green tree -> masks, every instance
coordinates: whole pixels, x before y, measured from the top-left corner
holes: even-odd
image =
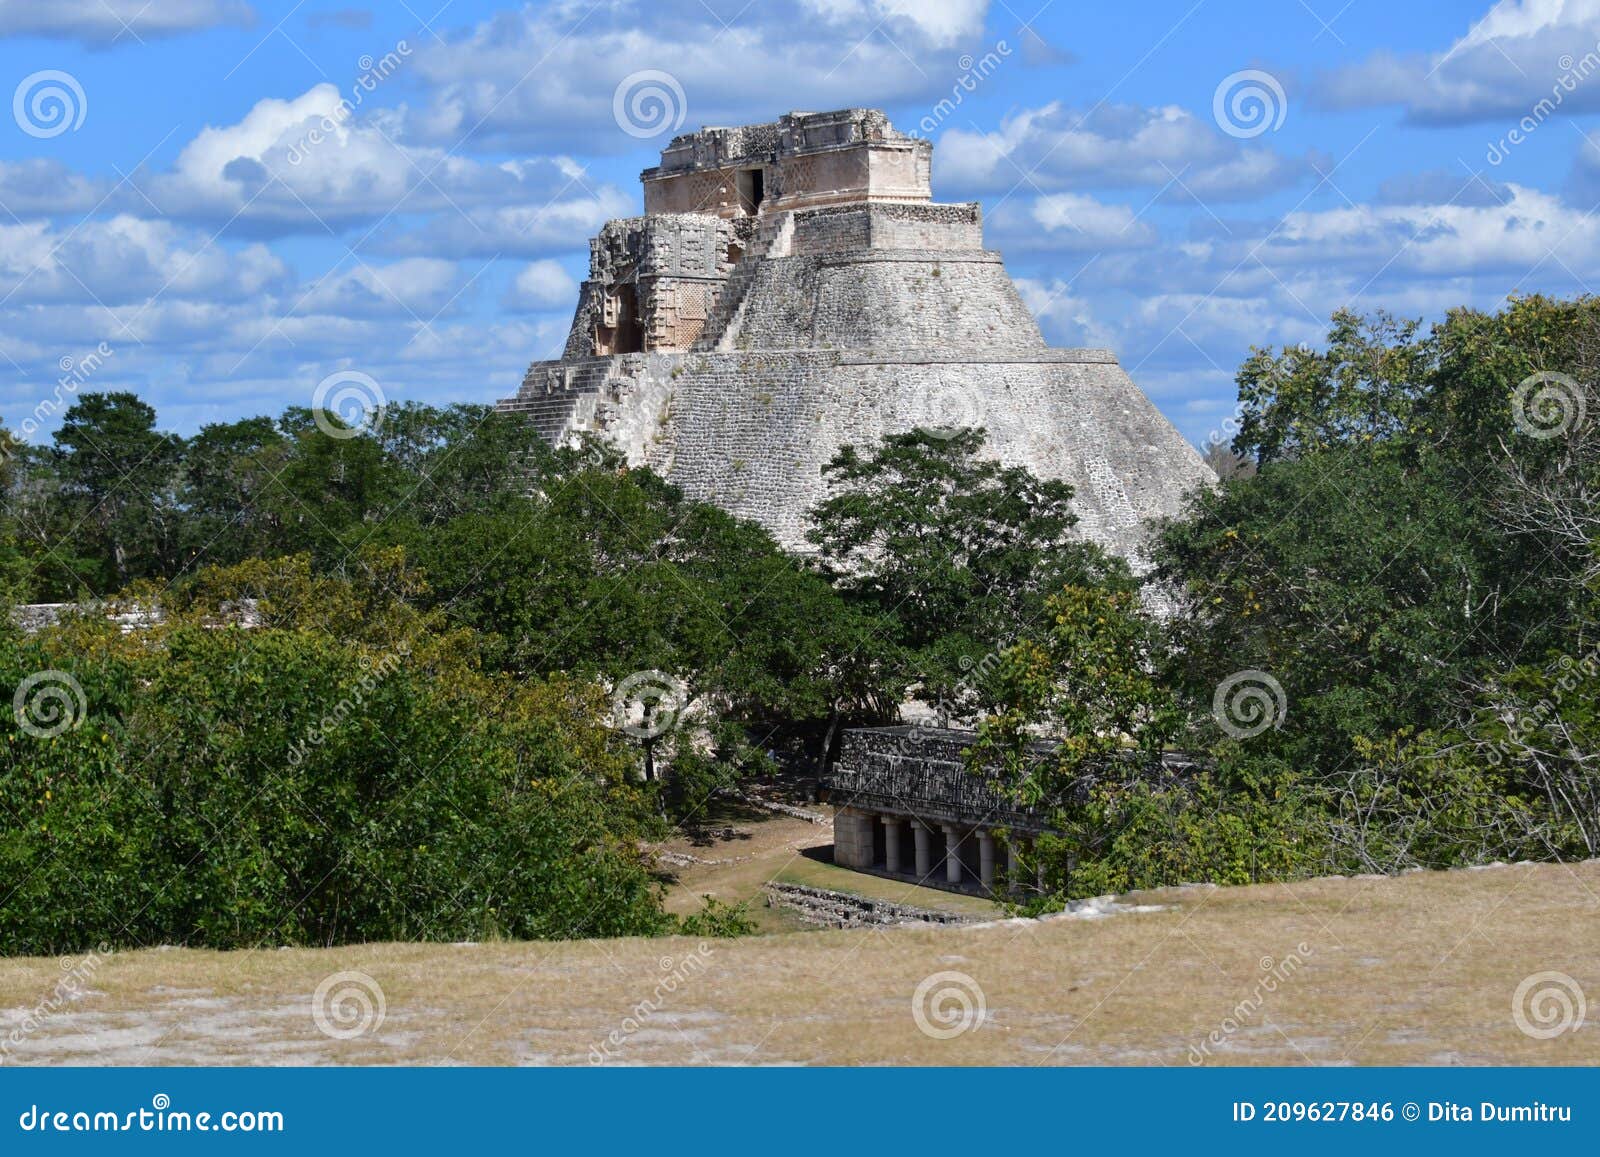
[[[1239,670],[1262,669],[1281,681],[1288,704],[1283,725],[1254,741],[1305,767],[1332,771],[1354,758],[1353,739],[1452,725],[1458,718],[1464,690],[1482,668],[1528,661],[1556,645],[1573,606],[1569,578],[1585,566],[1581,544],[1562,543],[1536,519],[1508,520],[1508,479],[1518,470],[1541,470],[1561,444],[1523,434],[1513,419],[1513,399],[1526,376],[1540,369],[1583,374],[1583,333],[1595,330],[1594,303],[1526,298],[1493,315],[1457,310],[1421,338],[1416,324],[1336,315],[1326,351],[1256,351],[1239,373],[1243,423],[1234,449],[1260,462],[1259,471],[1193,497],[1184,516],[1164,529],[1153,551],[1160,577],[1182,593],[1175,674],[1201,708],[1224,678]]]
[[[109,593],[137,578],[174,573],[178,554],[180,505],[176,490],[183,441],[156,428],[156,412],[131,392],[85,393],[68,409],[54,436],[54,466],[59,479],[58,503],[47,531],[47,550],[59,543],[97,560],[91,584],[96,593]]]
[[[984,433],[968,428],[946,437],[923,431],[889,435],[868,452],[847,445],[823,468],[831,493],[813,512],[808,538],[819,550],[823,572],[852,602],[894,625],[894,643],[904,651],[906,680],[920,683],[922,697],[951,705],[958,713],[974,708],[970,672],[979,657],[1010,645],[1043,620],[1047,596],[1070,582],[1133,588],[1126,566],[1075,536],[1070,484],[1038,479],[1021,467],[1008,467],[983,456]]]
[[[289,444],[271,418],[255,417],[234,422],[205,425],[184,447],[183,470],[185,512],[183,557],[186,564],[204,563],[225,564],[294,548],[286,540],[269,490],[288,462]]]
[[[16,516],[17,492],[21,478],[18,459],[23,447],[0,419],[0,494],[5,500],[0,506],[0,614],[4,614],[9,605],[27,599],[27,564],[19,545],[19,529]]]
[[[392,554],[370,559],[372,578],[349,582],[315,576],[301,563],[204,573],[164,622],[127,635],[100,616],[86,616],[27,639],[0,633],[0,681],[14,687],[29,672],[48,671],[70,706],[63,727],[52,731],[48,714],[6,713],[0,721],[0,809],[17,820],[0,831],[0,876],[14,883],[0,899],[0,952],[55,953],[99,942],[230,947],[396,939],[531,938],[647,934],[672,927],[636,841],[661,834],[632,775],[632,757],[602,723],[605,690],[585,680],[516,678],[483,672],[476,637],[410,605],[404,561]],[[243,590],[262,599],[263,624],[248,630],[226,626],[225,607]]]
[[[1335,313],[1324,350],[1290,346],[1278,352],[1255,347],[1237,375],[1241,425],[1232,445],[1235,451],[1261,464],[1354,445],[1382,444],[1409,429],[1419,409],[1432,356],[1431,343],[1417,340],[1418,322],[1398,320],[1382,312],[1368,319],[1345,310]]]

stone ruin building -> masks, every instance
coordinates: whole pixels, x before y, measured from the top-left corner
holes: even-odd
[[[562,358],[532,363],[517,395],[498,408],[525,414],[553,444],[589,431],[615,441],[635,465],[648,465],[695,497],[766,525],[787,548],[805,549],[806,513],[827,495],[820,468],[845,444],[871,445],[890,432],[986,427],[989,452],[1040,475],[1071,482],[1084,536],[1136,560],[1145,518],[1176,513],[1183,493],[1212,476],[1197,454],[1146,398],[1107,350],[1050,348],[995,251],[984,248],[980,205],[932,201],[930,142],[897,133],[880,111],[853,109],[823,113],[789,113],[773,123],[703,130],[672,139],[657,166],[642,173],[645,215],[608,222],[591,242],[591,261]]]
[[[976,883],[982,891],[993,891],[1002,873],[1015,889],[1022,881],[1021,850],[1046,828],[1038,812],[1020,806],[994,785],[968,772],[962,751],[975,740],[972,732],[914,727],[854,728],[843,732],[839,756],[823,780],[824,791],[834,807],[834,862],[841,866],[956,888]]]
[[[1184,493],[1215,476],[1121,368],[1111,350],[1050,348],[995,251],[984,248],[980,205],[932,201],[930,142],[897,133],[879,110],[786,114],[774,123],[704,130],[674,138],[643,179],[644,215],[608,222],[591,242],[590,266],[561,358],[531,364],[517,396],[499,402],[500,410],[525,414],[553,445],[586,433],[601,435],[696,498],[764,524],[786,548],[804,549],[807,512],[827,496],[821,468],[845,444],[871,446],[886,433],[982,426],[998,459],[1073,484],[1081,534],[1138,564],[1146,519],[1177,513]],[[950,887],[989,891],[1002,876],[1017,884],[1018,850],[1043,829],[1040,816],[1016,809],[996,787],[966,773],[959,753],[971,735],[918,727],[849,731],[824,786],[836,808],[835,859],[841,865]]]
[[[924,885],[989,895],[1030,890],[1040,885],[1030,844],[1048,828],[1049,805],[1021,806],[1003,786],[968,767],[964,753],[977,739],[975,732],[919,726],[849,728],[842,733],[839,756],[821,780],[825,798],[834,808],[834,862],[838,865]],[[1157,779],[1176,780],[1192,775],[1195,765],[1189,757],[1171,751],[1150,762],[1143,773]],[[1055,746],[1043,740],[1036,745],[1034,759],[1051,759]],[[1093,774],[1085,774],[1073,791],[1082,799]]]

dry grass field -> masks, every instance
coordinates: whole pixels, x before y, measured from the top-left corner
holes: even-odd
[[[1527,977],[1558,972],[1528,985],[1521,1020],[1535,1030],[1562,1026],[1561,994],[1600,1001],[1600,862],[1242,887],[1173,889],[1126,898],[1142,910],[1039,922],[1003,921],[977,927],[778,932],[732,941],[656,940],[458,945],[383,944],[333,949],[218,953],[175,949],[118,953],[97,964],[80,999],[27,1021],[63,973],[57,960],[0,960],[0,1041],[16,1036],[6,1063],[149,1064],[716,1064],[1600,1064],[1600,1003],[1584,1023],[1545,1039],[1520,1029],[1512,1000]],[[361,1032],[344,1040],[319,1029],[315,991],[340,972],[362,972],[381,992],[381,1005],[322,1001],[324,1025]],[[707,865],[698,883],[733,887],[745,862]],[[820,834],[768,832],[797,864],[788,843]]]

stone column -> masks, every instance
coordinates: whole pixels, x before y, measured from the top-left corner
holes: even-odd
[[[1008,886],[1010,890],[1014,892],[1020,889],[1020,863],[1018,851],[1018,838],[1014,833],[1006,840]]]
[[[913,820],[915,871],[919,881],[925,880],[931,872],[931,832],[927,825],[919,820]]]
[[[885,827],[885,868],[891,874],[901,873],[901,838],[902,820],[896,816],[883,816]]]
[[[873,836],[877,818],[875,814],[848,807],[836,810],[834,825],[834,861],[839,866],[857,869],[872,868],[874,860],[874,843]]]
[[[986,891],[992,891],[995,880],[995,843],[993,833],[982,830],[979,834],[980,881]]]
[[[947,883],[958,884],[962,882],[962,863],[960,857],[960,836],[955,824],[942,825],[945,835],[946,853],[945,866]]]

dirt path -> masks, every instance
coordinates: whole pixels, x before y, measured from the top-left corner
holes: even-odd
[[[792,910],[766,905],[762,887],[770,881],[834,890],[915,907],[991,918],[1003,915],[999,907],[982,899],[838,868],[831,863],[832,820],[820,806],[813,810],[824,822],[744,808],[726,809],[706,825],[698,840],[683,836],[657,848],[660,863],[675,878],[666,901],[667,910],[686,915],[698,909],[707,895],[732,904],[744,903],[762,933],[799,931],[808,928]]]
[[[0,961],[0,1042],[17,1035],[8,1063],[614,1063],[1213,1064],[1600,1063],[1600,862],[1237,888],[1169,890],[1130,898],[1145,909],[1087,918],[968,927],[802,932],[701,943],[686,939],[452,946],[404,945],[230,953],[151,951],[111,955],[94,966],[81,998],[36,1015],[65,972],[56,960]]]

